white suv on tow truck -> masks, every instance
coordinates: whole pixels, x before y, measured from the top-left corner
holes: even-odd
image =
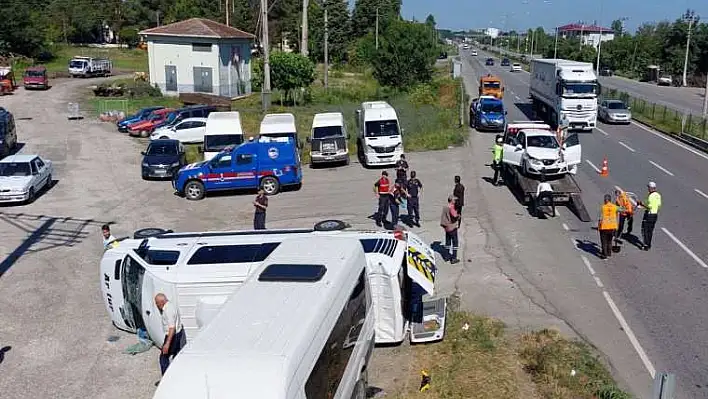
[[[568,173],[576,174],[578,166],[581,162],[581,147],[577,133],[570,134],[562,138],[560,143],[558,136],[546,123],[530,123],[513,123],[509,124],[504,138],[502,163],[518,167],[525,176],[539,175],[543,172],[547,176],[558,176]]]

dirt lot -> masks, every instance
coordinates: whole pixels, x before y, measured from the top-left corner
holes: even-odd
[[[251,228],[252,219],[252,193],[214,196],[199,202],[190,202],[174,195],[169,182],[143,181],[140,177],[140,152],[146,144],[117,133],[112,125],[89,119],[69,121],[66,116],[67,104],[79,87],[92,83],[85,80],[57,80],[49,92],[27,92],[21,89],[11,96],[4,97],[1,105],[13,112],[18,120],[18,137],[23,146],[21,153],[38,153],[54,162],[56,185],[30,205],[0,207],[0,216],[0,326],[0,390],[6,398],[146,398],[152,396],[159,374],[157,350],[134,356],[121,354],[122,350],[136,342],[135,337],[118,331],[110,324],[100,294],[97,268],[102,251],[99,225],[112,221],[114,236],[125,236],[140,228],[154,226],[186,231]],[[344,219],[356,227],[373,227],[371,216],[375,206],[371,185],[380,171],[364,169],[355,161],[349,166],[329,169],[305,170],[304,184],[300,191],[281,193],[270,200],[267,227],[303,227],[326,218]],[[422,201],[423,227],[416,229],[429,242],[440,240],[439,211],[452,187],[452,176],[463,173],[469,157],[466,147],[452,150],[409,155],[409,161],[425,185]],[[386,367],[370,373],[373,384],[388,390],[394,383],[389,355],[405,348],[376,350],[377,363]],[[464,265],[444,265],[439,276],[443,292],[452,293]]]

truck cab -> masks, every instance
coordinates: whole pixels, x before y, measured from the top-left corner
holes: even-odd
[[[479,85],[479,96],[493,96],[499,99],[503,98],[504,91],[505,91],[501,78],[489,74],[480,78]]]
[[[371,102],[363,102],[356,112],[356,120],[358,132],[358,146],[359,156],[365,166],[376,165],[395,165],[404,153],[402,136],[403,130],[400,126],[396,111],[391,105],[383,101],[373,101]]]
[[[299,156],[296,144],[291,137],[259,137],[258,141],[250,141],[235,147],[229,147],[225,149],[210,160],[188,165],[180,170],[173,181],[173,186],[175,190],[189,200],[201,200],[207,192],[243,189],[252,189],[261,188],[269,195],[277,194],[283,186],[300,186],[302,182],[302,173]]]
[[[311,164],[320,163],[344,162],[345,164],[349,164],[349,154],[347,142],[349,135],[347,131],[342,113],[336,112],[330,113],[319,113],[314,116],[310,136],[306,139],[311,145]]]

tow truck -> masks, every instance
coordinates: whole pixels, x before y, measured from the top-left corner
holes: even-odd
[[[502,177],[507,186],[513,191],[525,206],[533,203],[540,181],[535,174],[525,173],[523,168],[510,162],[509,151],[514,152],[518,147],[517,136],[525,130],[546,130],[553,133],[552,127],[542,121],[515,121],[508,124],[503,135],[504,149],[504,155],[502,165]],[[546,182],[550,183],[553,189],[553,200],[556,205],[565,205],[578,216],[581,221],[586,222],[592,221],[581,198],[581,190],[574,176],[576,168],[566,173],[547,176]],[[567,142],[578,139],[576,134],[569,140],[558,140],[564,142],[563,147],[577,144]],[[562,138],[563,130],[559,129],[557,135]]]

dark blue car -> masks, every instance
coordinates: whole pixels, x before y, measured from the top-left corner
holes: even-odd
[[[489,97],[483,97],[474,101],[473,102],[470,107],[470,126],[480,131],[491,131],[502,132],[505,130],[506,122],[506,111],[502,100]]]
[[[485,64],[485,65],[489,66],[493,66],[494,64],[494,59],[492,58],[487,58]]]
[[[186,154],[184,146],[178,140],[170,139],[159,139],[151,141],[147,149],[141,153],[143,157],[141,168],[142,179],[174,177],[178,172],[186,163]]]
[[[133,115],[128,116],[124,119],[116,123],[119,132],[124,133],[128,132],[128,126],[133,123],[141,121],[146,119],[150,116],[153,111],[166,108],[162,106],[155,106],[143,108],[138,111]]]

